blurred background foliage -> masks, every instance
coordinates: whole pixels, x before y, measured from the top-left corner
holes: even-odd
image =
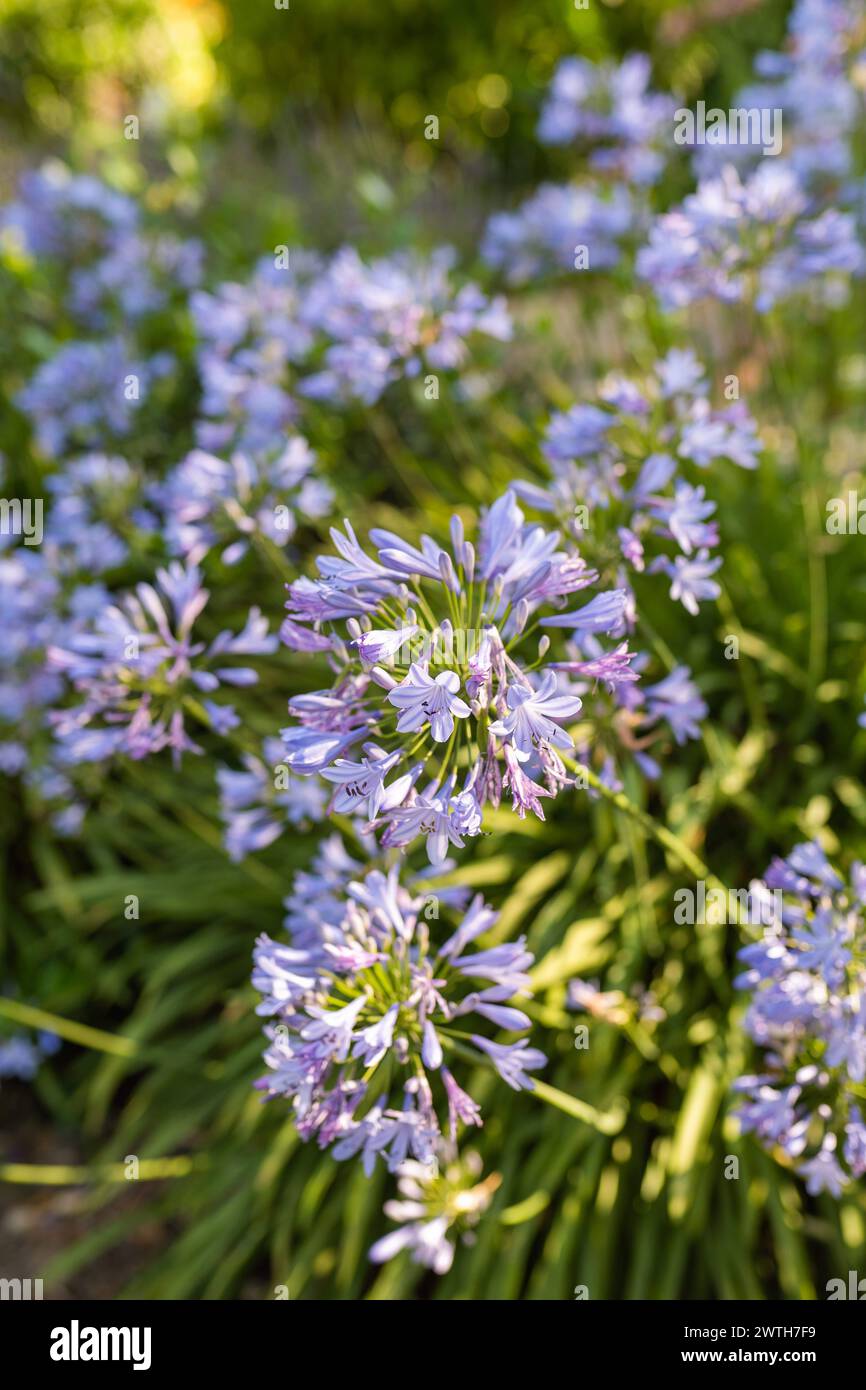
[[[504,1179],[489,1215],[443,1281],[401,1260],[375,1272],[365,1262],[391,1181],[338,1165],[298,1141],[285,1109],[262,1106],[249,1084],[259,1071],[260,1037],[247,975],[254,935],[279,930],[282,898],[315,842],[294,834],[236,867],[222,853],[211,757],[186,760],[180,780],[158,762],[110,774],[80,845],[62,844],[8,802],[0,806],[2,974],[21,1000],[111,1035],[84,1048],[73,1031],[29,1089],[10,1083],[0,1093],[0,1246],[59,1296],[268,1297],[283,1284],[294,1298],[569,1298],[580,1283],[595,1297],[812,1297],[864,1256],[864,1195],[815,1200],[727,1119],[729,1081],[750,1062],[732,982],[739,939],[731,928],[673,926],[672,901],[683,871],[603,803],[558,808],[546,823],[497,823],[464,872],[502,911],[502,933],[527,932],[539,958],[537,1015],[551,1044],[550,1080],[610,1115],[606,1133],[499,1088],[476,1146]],[[325,249],[351,240],[369,252],[454,240],[470,260],[486,216],[546,178],[568,175],[567,153],[540,150],[533,134],[540,95],[560,57],[651,52],[657,84],[722,103],[748,76],[756,50],[779,44],[788,8],[783,0],[593,1],[585,12],[562,0],[469,5],[460,0],[293,0],[285,12],[262,0],[51,0],[0,0],[0,193],[7,199],[21,170],[54,155],[139,195],[149,212],[205,239],[210,276],[247,273],[262,251],[296,240]],[[770,447],[757,476],[730,471],[713,479],[725,543],[723,601],[687,624],[648,582],[639,597],[665,651],[689,661],[712,709],[703,741],[671,759],[652,807],[732,885],[741,886],[796,840],[820,833],[828,850],[866,857],[865,733],[855,727],[865,682],[866,591],[861,538],[823,533],[823,500],[861,482],[865,372],[863,291],[819,336],[794,319],[775,324],[775,347],[743,319],[693,314],[690,336],[718,383],[737,371]],[[476,507],[538,463],[539,423],[615,366],[646,367],[668,344],[668,328],[631,288],[614,284],[523,291],[513,308],[520,327],[491,400],[428,405],[401,388],[386,412],[319,413],[313,432],[333,484],[362,527],[402,520],[438,532],[454,506]],[[589,1052],[575,1052],[564,983],[581,973],[615,990],[651,989],[666,1017],[654,1033],[594,1022]],[[270,732],[307,676],[285,660],[262,688],[260,732]],[[176,430],[136,446],[158,467],[182,456],[191,412],[177,401]],[[241,566],[231,598],[279,612],[281,585]],[[2,443],[15,467],[40,469],[14,423]],[[128,1154],[142,1159],[144,1182],[124,1183],[118,1169]],[[20,1163],[67,1165],[41,1187]],[[0,374],[15,377],[21,346],[3,343]],[[125,921],[120,904],[128,893],[141,895],[142,920]],[[441,141],[423,140],[425,115],[440,116]],[[126,115],[140,115],[141,141],[122,138]],[[727,635],[740,637],[740,661],[723,659]],[[739,1182],[724,1179],[729,1154],[741,1161]],[[648,791],[635,783],[626,792],[643,805]]]
[[[652,54],[657,84],[678,92],[724,98],[746,79],[756,50],[777,45],[785,30],[785,0],[640,0],[595,0],[583,11],[562,0],[503,0],[495,6],[428,5],[422,0],[290,0],[290,8],[277,9],[267,0],[54,0],[50,25],[36,0],[1,0],[0,113],[7,162],[55,151],[145,194],[155,212],[173,202],[188,209],[208,198],[216,250],[244,249],[242,238],[269,216],[294,222],[319,248],[371,237],[378,250],[384,238],[423,244],[446,233],[471,251],[487,211],[548,177],[568,176],[568,151],[543,151],[534,136],[539,100],[560,58],[577,51],[596,61],[638,50]],[[122,139],[122,118],[133,112],[141,117],[141,145]],[[424,118],[433,113],[440,121],[439,141],[424,140]]]

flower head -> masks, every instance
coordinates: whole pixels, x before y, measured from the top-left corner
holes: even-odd
[[[300,579],[291,585],[284,641],[302,650],[325,649],[337,676],[331,689],[293,699],[288,707],[298,723],[284,730],[287,764],[302,775],[318,772],[339,787],[339,810],[365,807],[373,828],[382,828],[385,845],[409,845],[419,834],[427,837],[431,861],[440,862],[448,848],[479,832],[484,806],[498,804],[504,777],[519,807],[539,812],[538,796],[553,796],[567,781],[559,754],[574,748],[565,726],[581,710],[581,698],[544,658],[552,638],[531,639],[532,630],[561,627],[604,634],[622,625],[624,602],[618,591],[600,595],[573,611],[558,612],[598,578],[575,551],[560,549],[560,535],[528,523],[510,491],[496,501],[483,516],[475,543],[466,539],[461,520],[453,517],[449,549],[425,535],[417,546],[386,530],[372,531],[376,559],[361,547],[348,521],[345,534],[332,530],[337,555],[319,558],[319,579]]]
[[[664,144],[675,105],[670,97],[652,92],[649,86],[650,62],[645,54],[631,54],[619,64],[593,63],[578,57],[564,58],[556,69],[539,122],[538,133],[544,144],[582,146],[588,151],[590,168],[608,173],[617,172],[627,183],[652,184],[664,168]]]
[[[302,317],[302,305],[321,266],[317,257],[297,252],[285,266],[263,258],[247,283],[224,283],[213,292],[200,291],[192,295],[190,305],[198,339],[197,366],[202,385],[201,417],[197,427],[197,442],[203,450],[219,453],[237,450],[246,455],[277,452],[284,446],[287,427],[294,423],[299,412],[288,379],[313,349],[314,334]]]
[[[133,545],[144,544],[157,527],[157,519],[143,504],[142,480],[139,472],[121,456],[89,453],[65,463],[63,471],[46,480],[52,503],[45,530],[45,544],[55,570],[62,575],[94,575],[119,567],[125,562]]]
[[[514,489],[529,506],[552,513],[579,540],[581,552],[607,582],[624,587],[629,572],[668,573],[673,581],[670,595],[694,614],[700,601],[717,596],[718,586],[707,578],[719,565],[708,557],[719,541],[714,505],[703,482],[695,484],[688,475],[732,462],[748,470],[755,467],[761,445],[753,418],[738,400],[718,409],[711,405],[705,368],[689,349],[672,349],[644,380],[609,378],[600,389],[600,404],[579,404],[550,418],[542,449],[553,475],[547,485],[520,481]]]
[[[227,461],[196,448],[152,492],[165,515],[169,550],[197,564],[212,547],[220,546],[223,563],[235,564],[247,553],[251,537],[259,535],[282,547],[289,542],[299,523],[327,515],[333,499],[329,487],[314,475],[316,456],[302,436],[294,434],[281,449],[252,455],[235,451]]]
[[[177,289],[184,293],[197,284],[201,271],[203,246],[197,241],[180,241],[169,235],[150,235],[143,232],[138,206],[131,198],[91,175],[74,175],[57,160],[40,169],[26,172],[20,180],[18,197],[3,210],[0,227],[18,237],[24,249],[49,276],[73,319],[89,328],[101,330],[113,322],[119,326],[164,309]]]
[[[608,189],[586,185],[561,185],[548,183],[540,186],[535,193],[513,212],[501,212],[493,215],[487,224],[481,250],[486,263],[503,271],[508,284],[521,285],[540,276],[575,272],[576,248],[586,248],[586,271],[607,271],[618,265],[629,238],[634,235],[637,216],[636,205],[627,188],[617,184]]]
[[[253,667],[234,664],[237,657],[268,655],[276,649],[278,638],[268,635],[266,622],[254,607],[241,633],[221,632],[210,643],[196,638],[193,628],[209,600],[198,569],[176,563],[157,572],[155,585],[140,583],[132,594],[106,605],[85,629],[71,631],[48,649],[49,667],[66,676],[84,700],[80,705],[54,713],[52,720],[63,757],[70,762],[98,761],[120,752],[138,760],[169,746],[177,763],[184,751],[202,752],[185,731],[185,718],[190,714],[223,734],[239,722],[231,705],[218,704],[209,697],[223,685],[245,686],[257,683],[258,675]]]
[[[451,278],[455,257],[450,247],[439,248],[426,258],[401,253],[366,264],[352,247],[339,251],[312,286],[303,306],[304,319],[325,342],[321,369],[303,379],[299,389],[305,396],[334,403],[357,400],[374,405],[389,385],[402,377],[413,378],[424,372],[452,371],[468,357],[467,339],[478,334],[503,342],[511,337],[511,326],[503,298],[490,299],[473,283],[457,288]]]
[[[865,272],[866,262],[853,215],[833,209],[820,210],[808,193],[794,167],[779,159],[765,160],[744,182],[731,164],[716,177],[704,180],[679,208],[661,215],[651,229],[648,244],[637,254],[637,273],[651,284],[665,309],[679,308],[708,297],[728,303],[752,303],[760,312],[795,294],[808,292],[814,296],[833,292],[833,285]]]
[[[289,901],[290,948],[262,936],[256,945],[253,983],[263,996],[259,1012],[272,1019],[266,1030],[270,1043],[264,1057],[271,1071],[259,1084],[268,1096],[291,1099],[299,1131],[304,1139],[314,1136],[339,1159],[361,1154],[368,1169],[380,1154],[394,1171],[409,1157],[428,1165],[434,1160],[444,1131],[454,1135],[459,1124],[481,1124],[479,1108],[458,1084],[444,1061],[467,1051],[467,1028],[489,1026],[515,1033],[527,1030],[531,1022],[515,1001],[528,993],[531,958],[523,939],[476,950],[479,939],[495,925],[496,915],[477,895],[450,931],[439,924],[440,895],[425,893],[423,879],[406,888],[396,870],[370,869],[343,892],[345,866],[325,867],[328,876],[315,896],[305,876]],[[527,1072],[545,1064],[544,1056],[521,1041],[504,1045],[477,1031],[470,1034],[469,1057],[486,1058],[513,1088],[532,1087]]]
[[[379,1239],[370,1250],[369,1257],[374,1263],[384,1263],[406,1249],[414,1262],[440,1275],[446,1273],[452,1264],[457,1240],[466,1237],[488,1208],[502,1179],[496,1172],[479,1182],[482,1167],[479,1155],[471,1150],[458,1156],[443,1144],[430,1165],[407,1159],[396,1171],[400,1200],[387,1201],[383,1211],[398,1227]]]
[[[245,753],[242,771],[220,766],[217,770],[221,813],[224,824],[224,843],[230,858],[236,862],[274,842],[291,826],[303,828],[324,818],[326,797],[323,788],[313,780],[292,776],[282,760],[283,750],[279,738],[264,739],[261,757]]]
[[[866,1174],[866,1128],[863,1123],[860,1095],[866,1069],[866,869],[854,863],[847,881],[831,866],[817,841],[798,846],[785,858],[772,861],[762,886],[778,895],[783,906],[761,938],[739,953],[746,968],[736,985],[752,993],[745,1025],[754,1040],[765,1052],[764,1073],[740,1078],[735,1087],[744,1098],[738,1113],[742,1127],[755,1133],[769,1147],[776,1146],[798,1160],[811,1193],[827,1189],[836,1195],[853,1179]]]
[[[55,458],[71,446],[99,449],[127,436],[132,430],[136,413],[154,382],[171,370],[171,357],[166,354],[157,354],[146,360],[133,357],[121,337],[89,341],[69,341],[39,367],[32,378],[16,397],[16,403],[33,422],[39,446],[45,454]]]

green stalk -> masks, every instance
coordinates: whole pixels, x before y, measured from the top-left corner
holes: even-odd
[[[97,1182],[144,1181],[158,1181],[187,1175],[195,1169],[206,1165],[206,1156],[192,1157],[181,1155],[172,1157],[138,1160],[138,1171],[135,1179],[129,1178],[126,1164],[122,1162],[96,1166],[36,1164],[0,1164],[0,1182],[40,1185],[80,1185]]]
[[[696,878],[725,891],[724,886],[710,871],[707,865],[674,833],[628,799],[624,793],[612,791],[588,766],[561,754],[563,762],[609,803],[628,816],[643,828],[645,832],[670,853]]]
[[[626,1119],[627,1107],[623,1101],[616,1101],[612,1109],[603,1111],[540,1080],[532,1078],[530,1092],[545,1103],[589,1125],[601,1133],[611,1135],[620,1132]],[[440,1036],[447,1046],[465,1059],[495,1071],[495,1066],[491,1059],[460,1042],[452,1036],[443,1036],[444,1030],[439,1029]]]
[[[138,1050],[138,1045],[133,1039],[112,1034],[53,1014],[8,998],[0,997],[0,1015],[26,1026],[53,1033],[84,1047],[124,1057],[133,1056]]]

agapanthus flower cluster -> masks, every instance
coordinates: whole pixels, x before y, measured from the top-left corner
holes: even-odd
[[[133,200],[92,175],[75,175],[58,160],[36,170],[27,171],[20,177],[18,198],[4,208],[1,225],[4,233],[12,230],[20,236],[27,251],[41,259],[65,261],[72,266],[104,256],[125,237],[134,233],[138,226],[138,208]]]
[[[633,681],[625,644],[594,659],[590,667],[569,661],[566,675],[547,657],[552,643],[566,633],[622,634],[626,594],[617,588],[587,595],[599,576],[574,549],[561,549],[561,534],[529,523],[509,490],[482,515],[475,542],[467,539],[460,516],[452,517],[450,549],[425,535],[418,546],[387,530],[370,531],[375,558],[363,548],[349,522],[331,532],[337,554],[318,558],[319,577],[292,582],[281,637],[294,650],[326,656],[334,674],[332,685],[291,699],[288,710],[297,722],[283,731],[287,765],[301,775],[320,774],[334,786],[333,810],[364,816],[385,847],[405,847],[424,836],[431,863],[441,863],[449,849],[480,833],[485,805],[498,806],[504,789],[520,817],[529,811],[544,819],[543,804],[571,781],[560,754],[573,752],[573,741],[563,726],[576,717],[582,706],[567,677]]]
[[[491,299],[472,283],[457,287],[452,276],[455,257],[451,248],[440,248],[426,258],[405,253],[365,263],[353,248],[345,247],[326,262],[304,252],[262,261],[249,285],[227,284],[214,294],[200,293],[192,297],[192,309],[202,346],[198,358],[203,387],[202,419],[197,432],[203,448],[217,451],[234,447],[250,454],[275,448],[299,415],[299,397],[341,405],[357,402],[373,406],[393,382],[428,372],[454,371],[467,361],[469,339],[479,334],[502,342],[510,337],[511,327],[503,299]]]
[[[158,519],[142,502],[142,475],[122,457],[92,453],[65,462],[62,470],[50,476],[45,482],[51,501],[44,531],[44,543],[56,572],[64,574],[100,574],[123,565],[130,553],[130,545],[145,542],[158,526]]]
[[[602,383],[598,403],[576,405],[551,417],[541,449],[554,474],[548,486],[519,482],[513,488],[525,503],[554,515],[577,539],[583,552],[604,578],[629,587],[629,573],[662,573],[670,580],[670,597],[695,615],[702,601],[716,599],[721,591],[713,577],[722,561],[712,554],[719,541],[714,502],[707,497],[706,486],[691,479],[726,460],[746,469],[755,469],[761,445],[753,418],[739,399],[722,408],[713,407],[705,369],[691,350],[672,349],[641,382],[615,376]]]
[[[40,268],[60,278],[66,308],[73,319],[90,329],[104,329],[111,324],[135,321],[164,309],[178,293],[184,295],[197,285],[201,274],[203,249],[200,241],[145,235],[136,201],[90,175],[74,175],[62,164],[55,162],[21,176],[18,199],[6,207],[0,217],[0,232],[18,237],[24,250],[39,262]]]
[[[156,520],[140,506],[141,484],[138,474],[121,458],[87,454],[68,463],[64,470],[46,478],[45,510],[31,515],[32,538],[13,543],[12,537],[0,536],[0,608],[4,614],[0,638],[0,773],[21,776],[42,802],[70,802],[54,814],[56,828],[71,830],[82,809],[71,800],[71,784],[55,763],[48,731],[51,709],[64,695],[64,677],[47,659],[48,648],[82,634],[111,598],[101,578],[105,572],[127,562],[130,542],[136,544],[151,532]]]
[[[16,404],[31,420],[39,447],[48,456],[57,457],[70,449],[105,449],[129,435],[133,428],[138,411],[155,383],[172,372],[174,363],[170,353],[159,353],[147,358],[133,356],[121,336],[95,340],[68,342],[38,367],[30,381],[17,395]]]
[[[817,842],[800,844],[784,859],[774,859],[757,891],[773,904],[762,938],[739,952],[746,969],[735,983],[751,993],[745,1027],[765,1055],[759,1074],[740,1077],[735,1089],[743,1096],[737,1114],[744,1130],[754,1133],[768,1148],[782,1150],[806,1179],[810,1193],[829,1191],[838,1197],[851,1180],[866,1174],[866,1126],[863,1109],[866,1099],[866,866],[855,862],[845,878],[833,867]]]
[[[426,373],[451,372],[466,364],[469,340],[474,334],[505,342],[511,337],[511,323],[502,297],[491,299],[471,282],[457,289],[452,277],[456,256],[452,248],[440,247],[425,258],[407,252],[365,263],[353,248],[341,249],[311,285],[303,310],[304,320],[313,327],[323,344],[320,368],[300,383],[302,395],[336,404],[356,400],[373,405],[392,382]]]
[[[35,549],[22,546],[0,554],[0,607],[4,615],[0,629],[0,770],[14,774],[24,767],[27,759],[26,740],[35,724],[41,724],[44,711],[62,692],[62,679],[57,673],[47,670],[44,661],[45,648],[56,636],[59,625],[57,610],[61,585],[46,563],[44,555]]]
[[[544,1056],[524,1039],[500,1042],[491,1033],[526,1033],[531,1022],[518,1004],[529,992],[528,967],[533,963],[524,938],[480,948],[479,939],[493,928],[498,916],[478,894],[450,927],[440,920],[441,898],[424,884],[403,885],[395,865],[386,872],[371,867],[338,898],[325,887],[323,912],[300,882],[289,911],[303,926],[287,946],[260,936],[254,955],[253,985],[263,997],[257,1011],[272,1021],[266,1026],[268,1074],[258,1084],[266,1096],[290,1099],[300,1136],[330,1150],[337,1161],[359,1156],[369,1174],[379,1155],[394,1172],[408,1159],[431,1165],[446,1134],[453,1143],[460,1127],[483,1123],[479,1106],[457,1081],[451,1068],[463,1057],[492,1066],[513,1090],[532,1089],[531,1073],[546,1064]]]
[[[704,180],[680,207],[659,217],[651,229],[648,242],[637,254],[637,274],[649,283],[665,309],[679,309],[704,298],[752,305],[760,313],[803,291],[830,303],[845,293],[850,276],[863,274],[866,264],[853,215],[831,207],[822,212],[793,167],[780,159],[768,159],[743,181],[733,165],[727,165],[718,176]]]
[[[253,454],[275,450],[285,443],[286,430],[298,419],[298,408],[291,391],[289,375],[308,358],[315,341],[311,326],[304,320],[303,307],[315,277],[323,268],[320,259],[306,252],[294,252],[287,257],[279,253],[273,258],[262,257],[248,283],[226,282],[212,292],[200,291],[191,295],[190,306],[198,340],[197,362],[202,388],[201,416],[197,426],[197,441],[204,450],[219,452],[234,449]]]
[[[165,537],[170,552],[198,564],[211,549],[219,547],[223,564],[236,564],[249,550],[251,537],[261,536],[280,546],[286,546],[300,524],[328,514],[334,498],[328,485],[315,475],[316,455],[302,435],[293,435],[276,450],[255,455],[236,451],[226,460],[196,448],[153,489],[151,494],[165,516]]]
[[[669,133],[674,104],[670,98],[649,90],[649,59],[640,54],[628,56],[621,64],[594,64],[578,57],[565,58],[557,67],[538,123],[539,138],[548,145],[567,146],[586,161],[590,176],[575,183],[544,183],[514,211],[497,213],[488,221],[480,251],[486,262],[502,272],[507,283],[520,286],[536,278],[567,273],[613,270],[626,251],[637,244],[647,223],[646,189],[657,180],[665,164],[665,134]]]
[[[640,213],[630,191],[618,184],[608,189],[591,181],[580,184],[544,184],[513,212],[498,212],[488,220],[480,252],[488,264],[502,272],[508,284],[521,285],[537,278],[565,273],[611,270],[619,264],[625,246],[634,241],[640,228]]]
[[[701,737],[701,724],[709,711],[688,666],[680,663],[661,679],[650,684],[634,681],[620,681],[613,686],[607,708],[596,691],[593,739],[585,745],[578,744],[581,760],[594,767],[601,779],[612,791],[623,791],[620,773],[624,760],[632,760],[645,778],[655,781],[661,774],[661,761],[674,743],[677,747]],[[569,653],[576,662],[592,667],[592,645],[573,643]],[[631,663],[635,676],[642,677],[650,659],[648,653],[637,651]],[[593,687],[587,682],[585,690]]]
[[[91,175],[75,175],[58,162],[23,175],[18,198],[0,212],[0,232],[36,262],[56,316],[69,315],[76,337],[60,342],[55,352],[40,363],[15,402],[30,418],[41,451],[54,458],[72,449],[110,449],[132,432],[139,408],[158,382],[175,370],[174,355],[147,347],[145,327],[160,313],[180,310],[201,276],[203,248],[199,242],[145,231],[136,202]],[[37,320],[42,312],[38,297],[34,304]]]
[[[483,1164],[477,1152],[470,1150],[459,1156],[444,1144],[441,1153],[428,1165],[409,1159],[397,1169],[399,1198],[385,1202],[384,1214],[399,1225],[373,1245],[368,1256],[375,1263],[385,1263],[404,1251],[409,1251],[413,1262],[442,1276],[451,1268],[457,1242],[471,1245],[473,1229],[487,1210],[501,1182],[500,1174],[494,1173],[479,1182]]]
[[[760,445],[755,422],[739,400],[715,409],[704,367],[690,350],[673,349],[641,380],[612,376],[603,383],[596,402],[578,405],[552,416],[541,447],[553,475],[549,483],[517,482],[512,487],[526,505],[554,515],[602,580],[624,594],[623,635],[640,630],[640,609],[634,590],[635,576],[644,573],[666,575],[671,599],[695,616],[701,603],[718,599],[719,535],[706,485],[696,481],[701,473],[727,460],[747,469],[755,468]],[[578,753],[612,790],[621,790],[622,758],[633,760],[645,778],[659,777],[659,759],[671,745],[698,738],[707,707],[688,667],[681,663],[660,679],[648,684],[649,654],[621,645],[614,653],[605,652],[595,632],[575,626],[557,668],[572,677],[572,690],[582,698],[594,695],[591,739],[578,728]],[[618,654],[623,661],[618,680],[610,677]]]
[[[169,746],[177,763],[183,752],[203,752],[186,731],[188,716],[225,735],[240,722],[233,706],[210,699],[222,686],[247,687],[259,680],[255,667],[233,664],[238,657],[257,657],[274,653],[278,638],[268,635],[266,620],[252,607],[243,630],[236,634],[225,629],[209,642],[195,638],[194,627],[209,599],[197,568],[176,562],[156,573],[156,584],[140,583],[132,593],[106,604],[86,627],[60,636],[48,650],[49,668],[66,676],[83,700],[80,704],[51,714],[61,756],[68,764],[102,760],[120,753],[138,760]]]
[[[292,776],[283,760],[282,743],[277,737],[264,740],[261,756],[244,753],[242,771],[221,766],[217,770],[221,815],[224,826],[224,844],[230,857],[235,863],[275,842],[290,826],[305,828],[324,817],[327,797],[324,787],[314,779]]]
[[[855,173],[853,141],[863,116],[866,85],[866,26],[860,0],[796,0],[789,17],[787,37],[783,51],[761,51],[755,62],[755,79],[735,95],[731,105],[739,110],[781,112],[785,157],[810,189],[844,197],[846,180]],[[696,150],[695,165],[700,177],[718,173],[723,162],[735,163],[741,171],[762,161],[762,144],[726,141],[720,137]]]
[[[86,809],[64,770],[58,764],[50,727],[52,708],[63,696],[64,678],[48,664],[46,653],[51,644],[84,630],[95,614],[109,599],[102,584],[81,582],[81,573],[75,571],[69,554],[48,541],[47,536],[39,549],[21,545],[0,553],[0,609],[4,618],[0,634],[0,776],[19,777],[40,813],[46,815],[56,832],[64,836],[78,833]]]
[[[645,54],[631,54],[620,63],[593,63],[577,56],[562,59],[554,74],[538,124],[538,136],[545,144],[564,145],[586,151],[590,168],[622,177],[627,183],[654,184],[664,167],[666,156],[665,142],[669,140],[674,104],[671,97],[653,92],[650,87],[650,62]]]

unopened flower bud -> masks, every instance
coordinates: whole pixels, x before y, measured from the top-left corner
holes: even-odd
[[[374,666],[369,673],[371,677],[377,685],[387,691],[392,690],[397,684],[396,679],[380,666]]]
[[[513,619],[516,634],[522,633],[525,627],[529,617],[529,605],[526,599],[522,598],[517,604],[514,610]]]
[[[463,564],[465,576],[468,583],[472,583],[474,578],[475,560],[475,548],[471,542],[465,542],[463,548]]]
[[[439,558],[439,569],[442,580],[445,585],[454,592],[459,592],[459,586],[450,555],[444,551],[440,551]]]

